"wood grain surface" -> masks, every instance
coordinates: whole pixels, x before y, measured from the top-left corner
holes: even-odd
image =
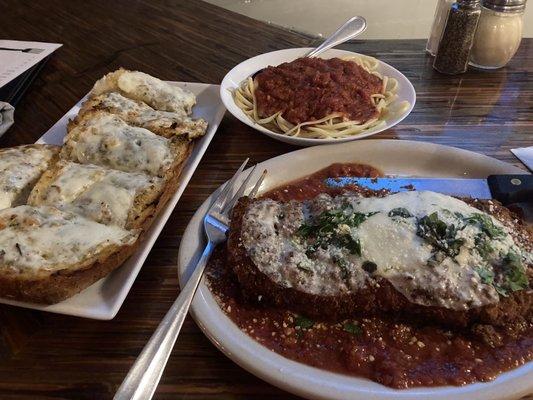
[[[34,142],[85,94],[100,76],[121,66],[141,70],[167,80],[219,83],[230,68],[252,56],[277,49],[313,45],[313,39],[237,15],[200,1],[135,1],[1,0],[0,38],[64,43],[48,62],[17,108],[15,125],[0,141],[2,147]],[[176,269],[177,251],[181,236],[191,216],[208,195],[231,175],[246,156],[254,163],[297,149],[257,133],[227,114],[209,149],[152,251],[117,317],[106,322],[56,315],[0,305],[0,399],[110,399],[144,345],[179,292]],[[374,137],[427,141],[469,149],[521,166],[508,149],[533,145],[533,39],[524,40],[517,54],[508,67],[492,72],[473,71],[454,77],[441,75],[433,71],[430,58],[424,54],[425,42],[420,40],[354,42],[341,47],[377,57],[402,71],[413,83],[417,92],[417,103],[412,113],[398,126]],[[192,320],[187,319],[155,397],[160,399],[290,399],[294,397],[252,376],[225,357],[205,338]]]

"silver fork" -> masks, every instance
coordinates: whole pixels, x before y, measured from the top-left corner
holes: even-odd
[[[202,278],[206,264],[216,245],[226,240],[226,234],[229,229],[229,215],[236,202],[243,194],[258,165],[254,167],[232,196],[239,177],[243,171],[249,159],[246,159],[231,179],[223,188],[210,207],[204,218],[203,223],[208,242],[192,274],[187,283],[144,348],[127,375],[114,397],[115,400],[129,400],[133,399],[148,400],[152,398],[187,314],[197,288]],[[267,171],[264,171],[248,195],[250,197],[255,197]]]

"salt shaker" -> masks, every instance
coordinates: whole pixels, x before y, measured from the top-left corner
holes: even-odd
[[[480,0],[459,0],[452,4],[448,14],[442,36],[440,40],[433,66],[438,72],[449,74],[457,74],[465,72],[468,66],[470,53],[481,12]]]
[[[474,42],[470,56],[470,65],[480,68],[487,69],[495,69],[505,66],[511,59],[518,49],[522,38],[523,15],[525,10],[526,0],[484,0],[482,4],[482,10],[477,30],[474,38]]]
[[[447,16],[451,7],[455,0],[439,0],[436,8],[434,18],[429,37],[427,43],[426,47],[426,51],[433,56],[435,56],[438,48],[439,43],[446,21]]]

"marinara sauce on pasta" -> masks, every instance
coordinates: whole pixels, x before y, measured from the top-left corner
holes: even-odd
[[[383,82],[379,77],[368,72],[355,62],[342,60],[338,58],[327,59],[315,58],[301,58],[275,67],[270,66],[255,77],[257,85],[255,92],[259,117],[267,117],[281,111],[283,118],[295,125],[305,122],[322,119],[332,114],[341,114],[344,120],[357,121],[361,124],[378,116],[379,112],[371,96],[382,92]]]

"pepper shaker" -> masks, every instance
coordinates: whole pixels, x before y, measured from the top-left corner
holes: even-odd
[[[449,74],[457,74],[465,72],[468,66],[470,53],[481,12],[480,0],[459,0],[452,4],[448,14],[433,66],[438,72]]]

